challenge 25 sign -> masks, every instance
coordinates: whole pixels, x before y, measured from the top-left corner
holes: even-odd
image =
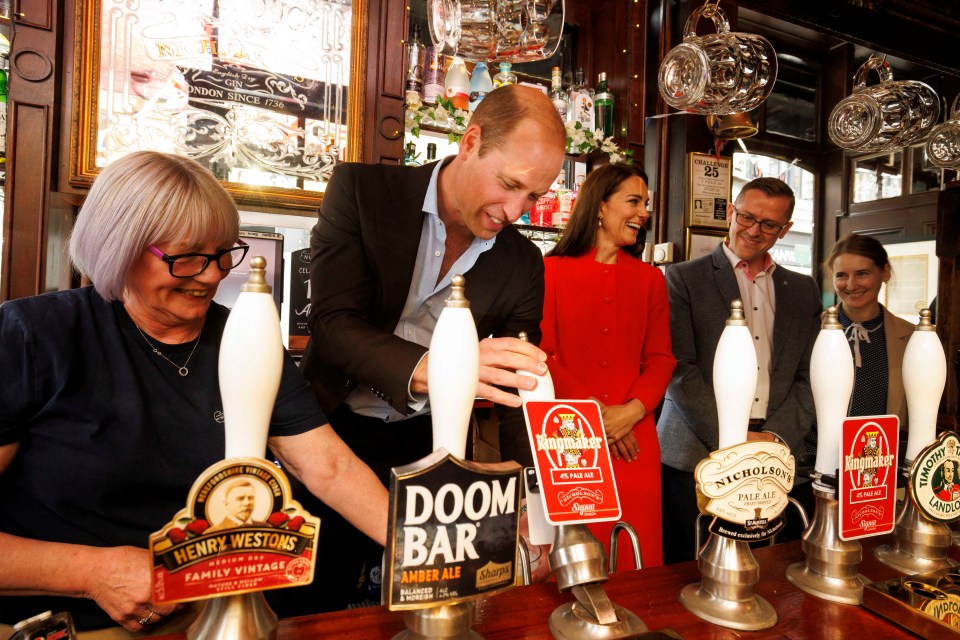
[[[726,228],[727,206],[731,199],[732,183],[731,158],[692,152],[687,154],[687,226],[699,226],[717,228]]]

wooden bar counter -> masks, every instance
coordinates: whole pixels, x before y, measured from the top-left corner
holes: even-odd
[[[786,566],[804,559],[800,543],[792,542],[753,550],[761,569],[761,580],[755,591],[773,605],[779,616],[778,624],[768,630],[752,632],[736,631],[708,623],[688,612],[678,599],[681,588],[700,579],[696,563],[692,562],[613,574],[605,585],[606,591],[614,602],[638,615],[651,630],[671,629],[687,640],[732,640],[736,638],[767,639],[839,640],[850,638],[893,640],[919,637],[861,607],[834,603],[811,596],[793,586],[785,577]],[[572,595],[559,593],[554,581],[518,588],[478,603],[473,629],[489,640],[551,639],[546,620],[555,608],[574,599]],[[403,629],[403,614],[380,606],[280,620],[277,640],[296,640],[318,638],[390,639]],[[859,572],[872,581],[881,581],[901,575],[876,560],[871,552],[874,545],[891,542],[891,535],[861,540],[864,550]],[[168,640],[183,640],[186,634],[163,636]]]

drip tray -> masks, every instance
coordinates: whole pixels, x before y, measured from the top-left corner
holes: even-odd
[[[956,568],[896,578],[866,585],[863,594],[863,606],[877,614],[923,637],[929,638],[960,637],[960,572]]]

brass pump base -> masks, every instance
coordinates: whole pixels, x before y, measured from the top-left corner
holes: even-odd
[[[874,556],[885,564],[901,572],[909,575],[947,569],[957,565],[947,555],[953,540],[950,528],[944,523],[932,521],[923,515],[917,508],[910,496],[906,496],[895,524],[895,543],[891,545],[881,545],[874,548]]]
[[[474,602],[456,602],[423,609],[405,611],[404,617],[405,630],[394,636],[392,640],[483,640],[482,636],[475,632],[471,628],[474,610]]]
[[[634,638],[638,635],[647,631],[647,627],[638,616],[615,604],[614,609],[618,621],[611,624],[600,624],[594,616],[585,608],[577,602],[572,602],[557,608],[551,615],[548,621],[548,627],[553,637],[559,640],[612,640],[630,638]]]
[[[804,562],[792,564],[786,570],[786,578],[800,589],[814,596],[843,604],[862,604],[864,584],[868,581],[857,573],[862,557],[862,546],[857,540],[843,541],[839,535],[839,504],[834,490],[825,485],[815,482],[813,488],[816,504],[813,522],[804,534],[802,545],[806,558]]]
[[[262,591],[258,591],[244,594],[210,598],[204,606],[198,618],[187,630],[187,640],[276,640],[278,618],[267,603]]]
[[[746,542],[712,534],[698,557],[702,581],[683,587],[679,600],[691,613],[711,623],[733,629],[749,631],[766,629],[775,625],[779,619],[772,604],[754,593],[754,586],[759,580],[759,566]]]
[[[549,557],[553,575],[561,592],[571,591],[576,601],[562,605],[553,611],[548,622],[549,631],[557,640],[610,640],[636,637],[649,629],[636,615],[612,602],[601,585],[608,579],[603,547],[584,524],[567,524],[557,526],[554,545]]]

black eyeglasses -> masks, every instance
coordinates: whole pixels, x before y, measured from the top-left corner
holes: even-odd
[[[770,220],[761,220],[756,218],[749,214],[742,212],[736,205],[732,205],[738,223],[746,228],[750,228],[759,223],[761,231],[769,235],[774,235],[779,234],[786,225],[778,224]]]
[[[194,277],[204,272],[211,262],[216,262],[218,268],[224,271],[228,271],[240,265],[250,247],[242,239],[238,239],[238,246],[222,250],[212,254],[196,253],[189,253],[174,255],[167,255],[151,244],[148,248],[152,253],[168,264],[171,276],[179,278],[187,278]]]

